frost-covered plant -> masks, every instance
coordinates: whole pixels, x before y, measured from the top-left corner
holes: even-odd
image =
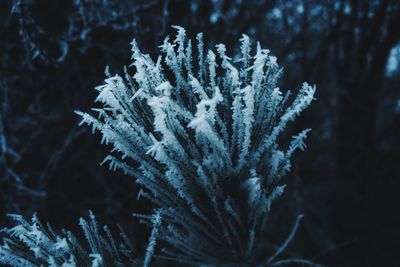
[[[0,247],[0,264],[4,264],[12,266],[37,267],[41,266],[62,267],[93,266],[91,267],[114,266],[142,266],[147,267],[152,256],[156,234],[151,235],[146,255],[144,260],[138,257],[135,257],[133,247],[127,235],[121,230],[119,239],[114,239],[108,226],[104,226],[101,232],[95,217],[91,211],[89,220],[80,219],[80,225],[86,239],[85,243],[79,241],[72,232],[64,230],[60,233],[56,233],[49,224],[45,226],[40,222],[35,214],[30,221],[26,221],[21,215],[8,215],[18,224],[10,229],[5,228],[1,230],[5,235],[3,243]],[[161,220],[160,214],[157,213],[152,216],[153,224],[153,233],[156,233]]]
[[[160,47],[163,54],[154,62],[149,55],[141,53],[134,39],[132,43],[132,57],[135,73],[132,77],[126,72],[125,77],[108,75],[105,84],[97,87],[99,94],[96,100],[102,106],[92,110],[98,114],[97,118],[87,113],[77,112],[82,118],[82,124],[87,124],[102,133],[102,143],[110,144],[114,147],[104,162],[110,163],[110,169],[121,169],[127,174],[134,176],[144,189],[139,193],[161,209],[164,224],[158,229],[161,238],[167,245],[157,257],[195,264],[221,265],[228,264],[259,264],[255,254],[263,225],[270,210],[272,201],[283,193],[285,187],[280,180],[290,170],[292,153],[297,149],[305,150],[304,140],[310,129],[304,130],[294,137],[287,149],[281,149],[276,141],[289,122],[295,119],[313,100],[315,88],[305,83],[296,95],[291,97],[290,92],[282,93],[277,85],[281,72],[276,59],[257,43],[255,54],[251,54],[251,45],[248,35],[241,38],[241,57],[234,61],[226,55],[226,48],[222,43],[216,46],[217,54],[210,50],[205,52],[201,32],[197,36],[197,51],[193,51],[192,39],[187,40],[184,28],[174,26],[177,30],[176,38],[172,41],[167,37]]]

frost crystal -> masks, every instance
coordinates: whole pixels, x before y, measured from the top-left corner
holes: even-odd
[[[32,217],[31,221],[27,221],[18,215],[9,215],[17,225],[9,229],[5,228],[1,229],[4,235],[3,242],[0,246],[0,264],[19,267],[39,267],[43,266],[60,267],[67,267],[90,266],[94,267],[107,266],[141,266],[140,261],[135,259],[133,249],[125,234],[121,232],[123,241],[114,239],[108,227],[104,226],[103,232],[99,231],[97,222],[91,211],[89,222],[81,218],[80,223],[84,232],[87,242],[80,243],[76,237],[69,231],[63,230],[57,234],[49,225],[45,226],[39,221],[36,215]]]
[[[304,84],[292,101],[289,92],[282,94],[277,84],[281,71],[277,64],[277,60],[258,44],[253,55],[249,37],[242,35],[240,50],[242,55],[235,63],[226,54],[226,47],[222,44],[217,45],[217,54],[210,50],[204,52],[203,35],[198,33],[196,49],[192,49],[192,41],[187,39],[184,28],[176,26],[177,34],[174,40],[166,38],[160,48],[163,54],[154,62],[149,55],[141,53],[135,39],[132,43],[132,65],[135,73],[132,77],[127,71],[124,78],[118,75],[108,77],[103,85],[97,87],[99,94],[96,100],[102,106],[94,110],[98,117],[85,113],[77,112],[82,118],[82,124],[90,125],[103,134],[102,142],[113,145],[112,153],[104,160],[110,164],[110,169],[120,169],[133,176],[144,189],[140,194],[162,209],[162,223],[153,218],[153,224],[161,224],[157,227],[158,237],[170,245],[163,250],[158,257],[196,264],[222,265],[232,263],[253,263],[263,222],[270,209],[271,202],[283,192],[284,185],[280,185],[280,179],[290,170],[292,153],[298,148],[302,150],[308,129],[295,136],[287,150],[280,148],[277,143],[278,136],[282,133],[288,122],[293,121],[314,99],[315,87]],[[149,247],[150,253],[155,248]]]

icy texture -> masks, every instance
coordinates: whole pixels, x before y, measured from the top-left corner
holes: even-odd
[[[99,92],[96,102],[100,103],[100,108],[93,109],[97,116],[86,113],[77,112],[82,118],[82,124],[90,125],[102,133],[102,143],[109,144],[114,148],[105,160],[112,170],[121,169],[127,174],[134,176],[137,182],[143,186],[140,196],[146,197],[162,210],[163,221],[158,230],[160,238],[169,244],[158,256],[189,263],[218,265],[233,263],[252,263],[263,223],[274,199],[283,193],[284,185],[280,185],[282,177],[290,170],[292,153],[298,148],[304,150],[304,140],[309,129],[303,131],[294,137],[287,149],[281,149],[276,141],[289,122],[294,120],[314,99],[315,88],[305,83],[296,95],[291,97],[289,92],[282,93],[277,84],[281,71],[277,64],[277,59],[257,43],[255,53],[252,55],[250,38],[245,35],[241,38],[241,58],[234,63],[226,54],[226,47],[222,44],[217,45],[216,53],[210,50],[204,51],[203,37],[201,33],[197,35],[197,49],[194,49],[183,28],[176,26],[177,34],[172,42],[167,36],[160,48],[163,54],[154,62],[149,55],[141,53],[135,40],[132,41],[132,65],[135,73],[132,77],[127,70],[124,78],[118,75],[109,75],[104,84],[95,88]]]
[[[4,242],[0,247],[0,263],[12,266],[21,266],[34,267],[39,266],[64,267],[87,266],[97,267],[100,266],[132,266],[137,263],[133,256],[133,250],[127,238],[123,238],[123,242],[117,242],[112,236],[107,226],[104,226],[103,232],[100,232],[94,215],[90,212],[90,220],[81,219],[80,224],[86,238],[86,243],[80,243],[76,237],[70,231],[62,230],[61,233],[55,233],[50,225],[44,226],[38,219],[36,215],[32,217],[31,221],[27,221],[19,215],[9,215],[18,224],[12,228],[0,230],[5,234],[3,241]],[[122,232],[121,236],[126,237]]]

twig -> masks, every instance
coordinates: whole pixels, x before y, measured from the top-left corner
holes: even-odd
[[[277,250],[268,260],[268,264],[271,264],[275,258],[281,254],[287,247],[293,239],[296,233],[298,228],[301,221],[304,216],[305,215],[301,214],[297,216],[296,221],[293,227],[291,232],[288,237],[285,241]]]

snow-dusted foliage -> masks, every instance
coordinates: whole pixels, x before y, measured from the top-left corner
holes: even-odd
[[[150,261],[154,247],[154,241],[158,236],[151,236],[145,262],[139,258],[135,258],[133,248],[126,234],[121,230],[119,239],[115,239],[112,235],[107,225],[103,227],[103,231],[100,231],[94,215],[90,212],[89,220],[80,219],[80,225],[86,239],[85,243],[80,243],[73,233],[69,231],[63,230],[59,233],[55,233],[50,225],[44,226],[34,214],[31,221],[26,221],[21,215],[9,215],[16,222],[16,226],[9,229],[5,228],[1,230],[4,235],[3,243],[0,247],[0,263],[11,266],[36,267],[42,266],[61,267],[66,267],[89,266],[93,267],[112,266],[147,266]],[[158,225],[154,224],[153,232],[157,232]]]
[[[174,40],[166,38],[160,48],[163,54],[155,61],[148,55],[141,53],[134,39],[132,43],[132,65],[136,74],[109,75],[104,84],[95,88],[99,92],[96,102],[100,103],[100,108],[93,109],[97,116],[86,113],[77,112],[82,118],[82,124],[87,124],[102,133],[102,143],[111,144],[113,149],[104,162],[110,163],[110,169],[120,169],[136,178],[137,182],[143,186],[140,196],[147,198],[160,208],[163,220],[158,230],[160,238],[168,245],[159,253],[158,257],[196,264],[220,265],[234,263],[252,264],[256,262],[255,252],[260,238],[260,231],[270,210],[272,201],[283,193],[285,186],[280,179],[290,170],[292,153],[297,149],[304,150],[307,129],[296,135],[286,149],[279,147],[277,140],[289,122],[295,119],[314,99],[315,88],[305,83],[293,97],[289,91],[282,93],[277,84],[281,72],[276,59],[258,43],[254,53],[249,37],[245,35],[241,38],[240,59],[233,61],[226,53],[226,47],[222,44],[216,45],[216,53],[211,50],[204,50],[202,34],[197,34],[197,43],[188,40],[184,29],[176,26],[177,34]]]

